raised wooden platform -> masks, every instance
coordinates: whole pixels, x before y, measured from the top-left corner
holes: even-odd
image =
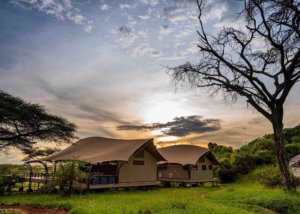
[[[149,181],[147,182],[132,182],[109,184],[91,184],[89,185],[89,189],[102,189],[119,188],[133,187],[154,186],[158,186],[162,183],[159,181]],[[77,183],[73,186],[80,188],[85,188],[87,184]]]
[[[171,182],[186,183],[197,183],[212,182],[217,182],[218,180],[217,178],[201,179],[193,179],[195,180],[190,179],[186,179],[174,178],[165,177],[161,178],[158,178],[159,181]]]

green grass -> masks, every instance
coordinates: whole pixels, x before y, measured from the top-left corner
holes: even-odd
[[[264,168],[259,168],[243,178],[238,182],[234,184],[223,185],[219,187],[212,187],[208,186],[193,188],[164,188],[148,191],[110,191],[99,193],[90,193],[82,195],[73,195],[69,198],[63,198],[58,195],[28,194],[15,194],[0,197],[0,204],[20,204],[47,207],[63,208],[67,209],[74,214],[92,214],[96,213],[111,214],[135,214],[177,214],[184,213],[227,214],[275,213],[273,212],[294,214],[300,213],[300,196],[298,193],[292,194],[286,192],[280,188],[268,188],[258,183],[259,179]]]
[[[21,203],[19,204],[47,207],[66,208],[70,210],[70,213],[79,213],[83,214],[96,213],[158,213],[165,214],[170,213],[193,213],[232,214],[236,213],[240,214],[255,213],[272,213],[266,208],[285,213],[300,213],[300,196],[296,194],[289,194],[278,188],[274,189],[266,188],[256,183],[240,183],[238,184],[231,184],[216,188],[212,187],[182,188],[164,188],[148,191],[109,191],[101,193],[91,193],[83,195],[73,195],[69,198],[65,199],[60,196],[56,195],[26,194],[22,194],[0,197],[0,203],[8,204]]]

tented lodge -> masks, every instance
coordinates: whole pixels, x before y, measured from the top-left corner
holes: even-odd
[[[200,184],[206,182],[216,182],[217,180],[215,177],[213,172],[214,166],[218,164],[218,162],[209,149],[203,148],[198,146],[190,145],[175,145],[158,149],[159,153],[167,160],[158,162],[158,180],[167,183],[171,182],[184,183]]]
[[[88,189],[111,188],[126,187],[149,186],[155,186],[161,184],[157,179],[157,161],[163,161],[164,159],[157,150],[153,143],[153,139],[144,139],[128,140],[114,139],[99,137],[90,137],[78,141],[67,148],[55,154],[39,160],[39,162],[48,162],[57,163],[66,161],[77,160],[83,161],[90,167],[89,170],[90,176],[89,180],[86,184]]]

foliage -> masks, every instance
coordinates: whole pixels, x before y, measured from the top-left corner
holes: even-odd
[[[52,154],[59,151],[59,149],[57,148],[50,148],[40,149],[36,147],[32,147],[34,148],[26,148],[22,149],[23,152],[26,156],[22,159],[25,161],[31,160],[35,158],[38,158],[51,155]]]
[[[232,155],[233,149],[232,147],[228,147],[223,145],[219,145],[215,143],[211,142],[209,144],[208,142],[208,147],[210,150],[219,161],[221,161],[221,160],[230,158],[231,153]]]
[[[74,124],[61,117],[47,113],[44,107],[40,105],[27,102],[20,98],[11,95],[0,90],[0,151],[12,147],[20,149],[30,149],[37,141],[54,142],[59,143],[68,142],[75,137],[74,134],[76,127]]]
[[[237,173],[243,174],[247,174],[254,169],[255,169],[256,165],[256,161],[255,156],[254,156],[250,154],[240,153],[236,155],[233,162],[233,165]]]
[[[19,165],[1,164],[0,165],[0,195],[2,195],[6,192],[10,192],[15,185],[20,182],[23,182],[23,178],[21,176],[25,171],[24,167]]]
[[[44,187],[44,191],[52,192],[52,191],[56,189],[56,187],[59,187],[64,197],[69,197],[73,189],[72,188],[74,181],[78,180],[82,180],[87,178],[87,174],[80,170],[81,166],[85,163],[80,162],[82,161],[72,160],[74,161],[70,161],[63,163],[59,164],[57,169],[55,173],[54,172],[52,178],[49,182],[49,184]]]
[[[273,138],[273,134],[269,134],[255,139],[235,150],[229,147],[223,145],[219,145],[215,143],[209,143],[208,146],[212,152],[221,164],[219,166],[217,172],[221,181],[226,183],[235,181],[238,176],[247,174],[251,172],[257,168],[261,166],[268,165],[276,165],[277,161],[275,155],[275,147]],[[292,128],[288,128],[284,129],[284,137],[285,145],[289,159],[293,157],[300,153],[300,140],[299,125]],[[266,179],[272,180],[272,177],[266,177]],[[279,186],[282,182],[277,182]],[[260,174],[261,177],[266,175]],[[264,182],[268,185],[268,181]],[[274,167],[270,169],[272,171]]]
[[[291,158],[299,154],[300,154],[300,143],[291,143],[293,144],[288,144],[287,143],[286,148],[288,155],[288,157]]]
[[[259,179],[261,183],[267,186],[271,187],[278,186],[282,185],[282,179],[280,173],[280,172],[277,166],[269,166],[265,168],[264,167],[265,171],[264,169],[261,174]]]
[[[237,172],[236,170],[228,160],[226,161],[221,162],[219,167],[217,171],[218,175],[219,178],[221,182],[226,183],[232,182],[236,180],[237,178]]]
[[[11,192],[14,187],[15,187],[17,183],[20,183],[24,181],[24,179],[22,177],[14,175],[4,176],[6,175],[0,175],[0,195],[4,195],[6,192],[9,193]]]

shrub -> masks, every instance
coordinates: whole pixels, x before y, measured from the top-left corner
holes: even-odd
[[[254,169],[255,169],[256,165],[256,160],[254,156],[247,154],[238,154],[235,158],[233,165],[237,173],[243,174],[247,174]]]
[[[228,160],[224,161],[225,162],[220,163],[217,173],[219,178],[222,183],[229,183],[235,181],[237,178],[237,173],[235,169]]]
[[[57,170],[53,175],[53,177],[50,182],[46,185],[43,187],[42,191],[50,193],[56,192],[58,186],[61,191],[63,196],[68,198],[73,190],[72,186],[75,180],[79,180],[86,179],[87,175],[87,174],[81,171],[80,168],[84,164],[80,161],[73,160],[68,162],[60,164],[60,168],[59,166]]]
[[[286,150],[288,154],[288,157],[291,158],[299,154],[300,154],[300,144],[298,143],[294,143],[292,144],[287,144],[286,146]]]
[[[260,182],[265,185],[269,187],[279,186],[282,185],[282,181],[280,172],[278,167],[276,166],[267,166],[269,167],[265,167],[263,171],[261,172],[260,177]]]
[[[275,166],[267,166],[263,168],[259,171],[257,176],[260,182],[266,186],[270,187],[281,186],[282,186],[282,180],[280,171],[278,167],[279,166],[273,165]],[[296,185],[300,185],[300,179],[296,177],[292,174],[293,181]]]

